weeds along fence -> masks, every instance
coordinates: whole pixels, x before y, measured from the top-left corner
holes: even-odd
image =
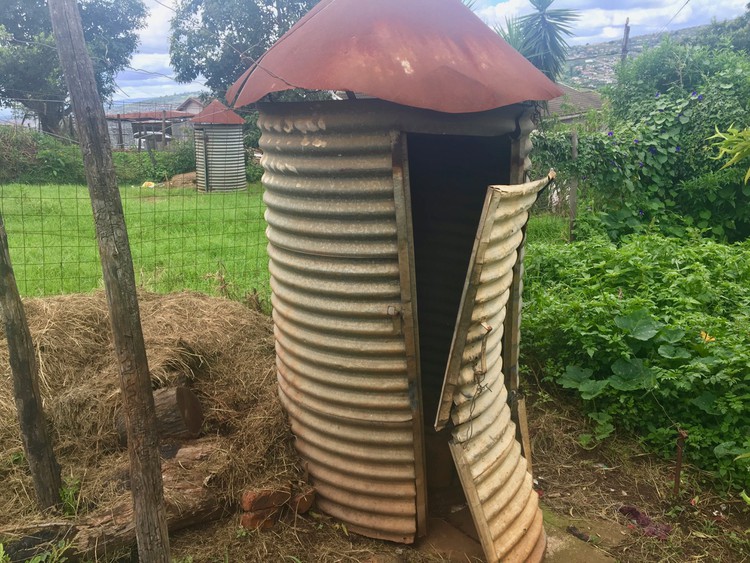
[[[145,289],[158,292],[192,290],[241,299],[249,294],[264,300],[269,293],[264,214],[261,188],[257,173],[244,189],[222,192],[198,190],[195,183],[195,160],[192,131],[186,139],[169,140],[160,147],[158,136],[144,137],[152,146],[132,146],[113,153],[138,285]],[[89,194],[84,180],[80,147],[16,126],[0,126],[0,207],[8,234],[11,257],[21,293],[28,296],[89,292],[102,286],[102,277]]]

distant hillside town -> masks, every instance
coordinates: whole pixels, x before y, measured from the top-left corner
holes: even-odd
[[[622,39],[601,43],[571,46],[568,57],[567,66],[561,81],[577,88],[592,89],[597,89],[603,86],[614,83],[616,79],[615,70],[617,63],[621,60],[622,48]],[[644,49],[656,46],[666,34],[651,34],[639,36],[630,36],[628,44],[628,58],[637,57]],[[697,26],[668,33],[670,37],[681,42],[689,41],[693,37],[699,36],[711,26]]]

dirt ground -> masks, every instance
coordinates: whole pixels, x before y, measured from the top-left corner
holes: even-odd
[[[205,407],[204,436],[217,440],[222,454],[212,460],[210,490],[228,505],[227,517],[171,534],[172,557],[176,562],[357,562],[380,563],[447,561],[482,561],[481,550],[462,494],[430,499],[435,510],[429,521],[430,533],[413,547],[366,539],[349,532],[344,525],[314,509],[306,515],[285,514],[270,531],[248,531],[240,527],[235,503],[243,488],[302,481],[304,473],[293,449],[291,435],[277,399],[271,322],[255,305],[188,293],[163,296],[144,294],[140,296],[142,318],[154,388],[180,384],[191,387]],[[643,452],[633,437],[618,437],[586,450],[576,438],[588,430],[586,419],[565,398],[532,388],[528,395],[534,474],[549,537],[548,560],[552,562],[750,561],[750,509],[736,494],[716,492],[700,472],[685,467],[679,495],[673,496],[674,464]],[[130,493],[117,485],[115,468],[125,460],[113,422],[120,408],[116,364],[111,347],[105,299],[99,294],[26,300],[27,315],[40,360],[41,385],[69,498],[66,514],[55,516],[55,521],[77,523],[118,503]],[[4,333],[0,342],[0,418],[0,541],[6,545],[18,538],[21,529],[48,522],[34,510],[13,405]],[[131,561],[130,550],[126,549],[100,561]],[[623,514],[623,507],[631,507],[630,518]],[[643,518],[634,523],[632,509]]]

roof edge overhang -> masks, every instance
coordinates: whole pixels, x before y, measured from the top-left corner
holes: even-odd
[[[268,94],[297,88],[320,91],[337,90],[356,92],[402,105],[448,113],[468,113],[485,111],[530,100],[550,100],[563,94],[562,90],[511,47],[458,0],[322,0],[283,36],[228,89],[226,99],[235,108],[258,102]]]

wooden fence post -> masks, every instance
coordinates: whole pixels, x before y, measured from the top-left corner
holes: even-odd
[[[629,35],[630,31],[629,18],[626,18],[626,22],[624,27],[624,31],[621,52],[621,62],[625,62],[627,58],[628,51]]]
[[[124,149],[124,141],[123,136],[122,125],[121,114],[117,113],[117,124],[118,144],[118,148],[120,149]]]
[[[140,319],[131,253],[112,158],[111,145],[102,103],[97,91],[93,67],[85,45],[80,16],[75,0],[49,0],[48,4],[62,68],[65,75],[78,125],[87,181],[91,199],[115,348],[119,365],[121,391],[127,431],[136,536],[140,561],[151,563],[169,563],[169,540],[163,492],[154,403]]]
[[[0,215],[0,304],[4,318],[14,390],[14,395],[24,450],[31,474],[38,507],[43,510],[60,505],[60,495],[61,483],[60,468],[55,457],[44,414],[38,379],[38,364],[31,336],[10,260],[7,237],[2,217]]]
[[[575,229],[577,214],[578,178],[577,172],[571,175],[569,183],[569,242],[573,242],[575,239]],[[578,132],[574,129],[571,134],[571,157],[573,162],[577,161],[578,155]]]

